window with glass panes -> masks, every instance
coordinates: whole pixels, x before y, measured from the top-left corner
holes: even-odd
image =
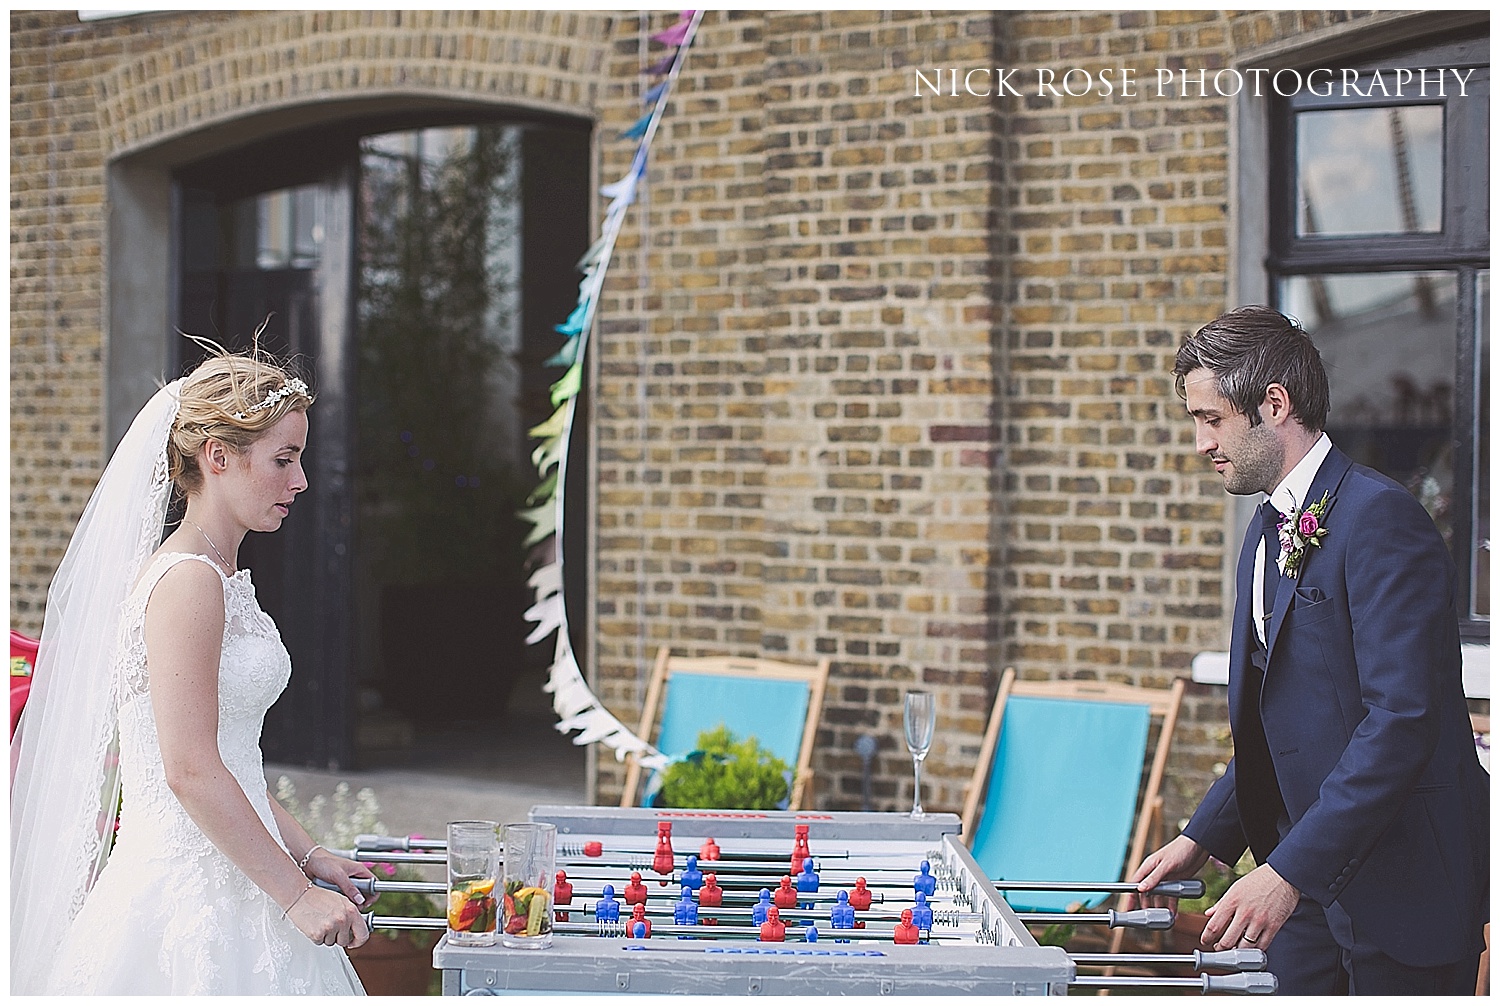
[[[1331,393],[1327,433],[1345,453],[1401,482],[1423,503],[1448,543],[1460,573],[1465,638],[1488,639],[1489,581],[1488,349],[1489,345],[1488,40],[1486,35],[1446,40],[1361,62],[1361,94],[1334,85],[1326,96],[1305,91],[1279,101],[1272,119],[1271,247],[1267,265],[1277,306],[1309,330],[1329,370]],[[1382,87],[1368,85],[1374,70],[1381,70]],[[1444,70],[1442,87],[1434,83],[1436,67]]]

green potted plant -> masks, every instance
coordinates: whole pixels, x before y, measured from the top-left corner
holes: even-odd
[[[372,995],[411,995],[440,994],[441,974],[432,968],[431,951],[442,930],[409,930],[377,929],[364,946],[350,950],[348,955],[367,992]],[[301,806],[290,778],[281,775],[277,784],[276,797],[318,843],[330,849],[352,849],[359,834],[386,834],[388,829],[379,818],[379,804],[372,789],[366,787],[353,794],[346,782],[337,784],[331,801],[320,794]],[[436,897],[417,893],[383,893],[368,907],[379,915],[401,917],[444,917],[444,909]],[[377,880],[419,881],[430,880],[413,867],[390,864],[368,863]]]
[[[724,724],[698,735],[698,748],[684,758],[669,765],[662,774],[660,787],[650,802],[658,807],[760,810],[785,809],[790,797],[792,771],[787,763],[762,747],[753,735],[739,741]]]

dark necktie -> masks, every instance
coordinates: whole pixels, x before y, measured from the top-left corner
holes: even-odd
[[[1280,545],[1277,529],[1281,514],[1268,499],[1259,506],[1264,548],[1263,581],[1262,585],[1265,617],[1263,628],[1269,630],[1269,622],[1274,606],[1278,579],[1280,572],[1277,560],[1280,553]]]

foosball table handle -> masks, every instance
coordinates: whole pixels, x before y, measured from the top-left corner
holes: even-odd
[[[373,880],[369,878],[349,878],[351,882],[357,891],[366,896],[372,894]],[[322,879],[313,879],[313,885],[325,889],[342,892],[338,885]]]
[[[1201,972],[1205,970],[1214,969],[1244,972],[1259,972],[1265,969],[1267,962],[1265,951],[1259,949],[1238,948],[1220,952],[1193,950],[1194,970]]]
[[[411,851],[408,837],[387,836],[371,834],[361,834],[356,837],[355,848],[360,851]]]
[[[1153,895],[1169,897],[1190,899],[1203,897],[1206,891],[1204,880],[1194,878],[1185,880],[1167,881],[1159,883],[1147,893]]]
[[[1264,972],[1247,972],[1238,974],[1220,975],[1202,974],[1202,988],[1205,993],[1268,995],[1276,993],[1278,985],[1276,977],[1272,974]]]
[[[1171,929],[1174,921],[1174,914],[1170,909],[1160,908],[1147,908],[1123,912],[1111,910],[1108,912],[1110,928],[1125,928],[1159,930]]]

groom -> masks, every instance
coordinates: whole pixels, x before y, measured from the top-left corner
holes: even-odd
[[[1269,494],[1246,536],[1238,561],[1230,660],[1229,707],[1235,754],[1180,836],[1147,858],[1134,876],[1143,892],[1162,880],[1193,877],[1210,856],[1233,864],[1248,846],[1259,866],[1232,886],[1210,913],[1204,945],[1263,948],[1283,994],[1473,994],[1488,902],[1488,778],[1478,762],[1462,689],[1454,568],[1443,541],[1422,506],[1398,484],[1342,454],[1323,432],[1329,401],[1327,378],[1318,351],[1302,328],[1267,307],[1246,307],[1224,314],[1182,342],[1173,372],[1195,426],[1197,451],[1210,459],[1232,495]]]

